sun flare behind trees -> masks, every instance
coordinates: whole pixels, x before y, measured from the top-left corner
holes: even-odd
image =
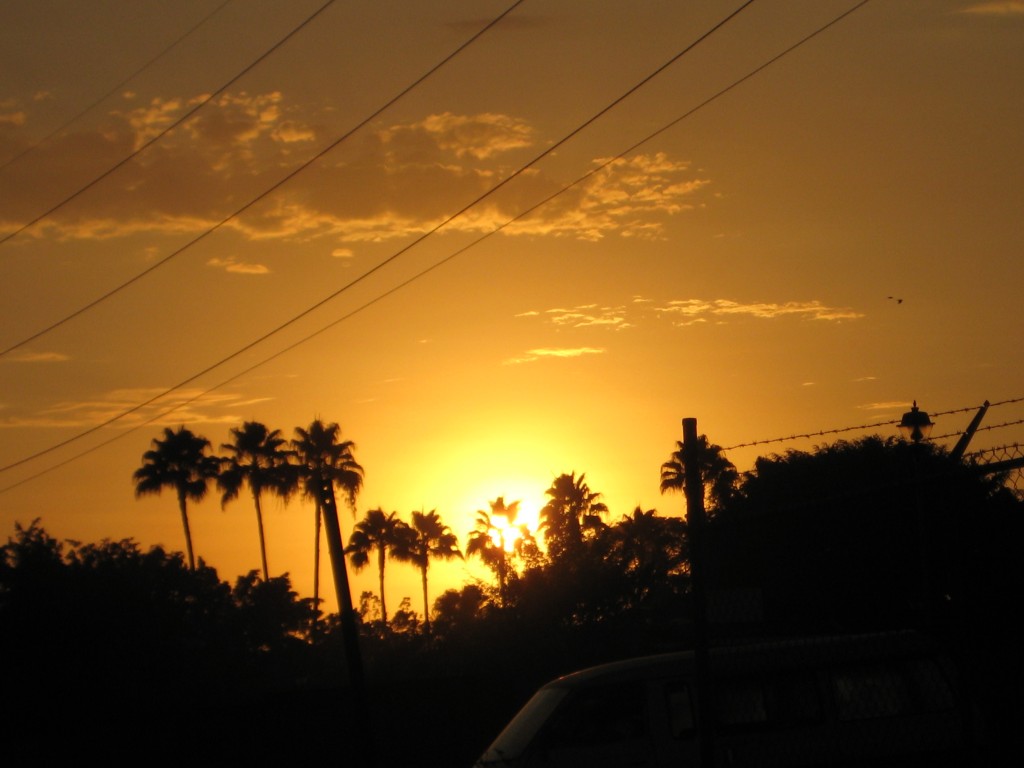
[[[490,512],[482,510],[477,511],[473,530],[468,534],[466,556],[477,556],[496,576],[499,599],[504,602],[506,598],[509,573],[509,557],[508,544],[513,543],[506,541],[505,531],[513,526],[518,513],[519,501],[514,501],[506,505],[503,497],[499,497],[493,501],[489,502]],[[506,525],[499,522],[498,517],[504,518]]]

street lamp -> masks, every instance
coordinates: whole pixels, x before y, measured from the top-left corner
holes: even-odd
[[[904,413],[898,428],[904,438],[911,440],[914,446],[912,452],[912,486],[917,518],[918,550],[920,574],[919,597],[920,603],[918,607],[921,613],[921,621],[926,627],[930,622],[930,572],[926,539],[926,530],[924,506],[921,496],[921,485],[920,466],[922,447],[921,442],[927,438],[931,432],[933,425],[926,412],[919,410],[915,399],[910,411]]]
[[[927,413],[918,409],[917,404],[915,400],[910,411],[904,413],[899,426],[900,431],[904,438],[909,439],[916,444],[927,438],[929,436],[934,425],[929,418]]]

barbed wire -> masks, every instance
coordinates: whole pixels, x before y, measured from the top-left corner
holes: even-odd
[[[736,444],[722,449],[724,451],[769,444],[779,443],[865,430],[876,430],[881,427],[898,425],[901,420],[894,419],[886,421],[879,421],[861,425],[851,426],[759,440]],[[986,405],[982,404],[941,411],[932,413],[931,416],[939,417],[971,412],[975,412]],[[990,408],[1024,402],[1023,396],[986,404]],[[980,427],[976,431],[997,429],[1024,423],[1023,419],[996,425]],[[960,436],[963,432],[955,432],[931,438],[935,440],[947,439]]]

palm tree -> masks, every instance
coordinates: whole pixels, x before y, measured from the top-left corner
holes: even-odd
[[[329,483],[332,489],[337,485],[343,492],[347,503],[354,516],[356,497],[362,486],[363,469],[353,458],[354,443],[350,441],[340,441],[340,426],[336,423],[326,424],[317,418],[305,429],[297,427],[291,443],[299,464],[299,471],[305,495],[312,498],[315,504],[315,530],[313,599],[315,605],[319,606],[320,545],[322,513],[320,497],[320,482]]]
[[[445,523],[444,525],[435,509],[428,512],[412,511],[412,531],[408,543],[408,559],[417,565],[421,574],[424,609],[424,632],[429,635],[431,631],[428,595],[428,567],[431,559],[443,559],[464,558],[458,546],[458,538]]]
[[[281,434],[280,430],[269,430],[264,424],[253,421],[246,421],[241,428],[231,428],[232,442],[221,445],[221,449],[228,452],[217,480],[217,485],[222,491],[221,506],[238,496],[242,485],[247,483],[252,495],[256,513],[263,578],[267,582],[269,577],[261,503],[262,492],[266,489],[286,499],[296,487],[297,478],[294,472],[294,465],[288,461],[292,453],[282,447],[288,442]]]
[[[182,426],[176,431],[164,428],[164,439],[154,438],[151,444],[152,448],[143,454],[143,465],[133,473],[136,497],[151,494],[160,494],[165,487],[176,490],[184,531],[189,570],[196,569],[187,510],[187,501],[201,501],[207,493],[210,480],[218,475],[219,459],[206,453],[212,444],[207,440]]]
[[[623,515],[619,522],[608,529],[609,554],[624,573],[630,574],[643,592],[666,581],[671,575],[681,573],[687,563],[686,528],[684,521],[678,518],[659,517],[655,509],[644,511],[638,505],[630,516]]]
[[[735,497],[740,475],[735,467],[725,456],[721,446],[710,443],[706,435],[699,435],[698,440],[697,453],[700,467],[701,477],[705,487],[705,495],[711,511],[718,510]],[[684,446],[682,441],[676,441],[676,448],[671,455],[670,460],[662,464],[660,487],[662,495],[668,491],[683,492],[685,483]]]
[[[518,512],[520,501],[516,501],[506,505],[503,496],[489,502],[491,511],[478,510],[474,530],[468,535],[466,556],[477,555],[496,575],[498,582],[498,592],[503,604],[505,602],[508,580],[508,557],[504,526],[495,525],[491,515],[499,515],[505,517],[510,526],[514,525]]]
[[[408,559],[408,525],[398,518],[398,512],[385,513],[379,507],[368,511],[363,519],[355,525],[346,550],[356,571],[360,570],[368,564],[371,552],[376,551],[377,559],[382,621],[386,627],[388,621],[385,596],[384,579],[386,558],[389,553],[397,559]]]
[[[600,517],[608,512],[607,506],[600,500],[601,493],[592,492],[586,482],[584,472],[577,478],[575,472],[558,476],[546,492],[550,499],[540,512],[541,528],[544,532],[549,556],[553,559],[576,553],[582,544],[585,533],[594,534],[605,526]]]

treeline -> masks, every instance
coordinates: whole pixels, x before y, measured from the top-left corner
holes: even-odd
[[[350,564],[378,567],[381,592],[358,595],[360,641],[377,732],[362,739],[381,764],[468,764],[534,688],[556,674],[608,659],[688,646],[692,641],[691,537],[685,521],[638,508],[615,519],[581,473],[558,476],[549,489],[538,532],[516,527],[517,503],[499,497],[478,513],[464,551],[434,512],[403,522],[395,513],[373,510],[359,521],[346,549]],[[1017,692],[1024,676],[1016,641],[1024,583],[1024,565],[1017,553],[1024,529],[1024,505],[996,476],[930,445],[873,437],[763,458],[741,475],[705,437],[699,453],[709,519],[703,552],[713,642],[735,642],[740,636],[920,628],[946,642],[998,736],[1010,732],[1023,713]],[[155,548],[145,552],[131,541],[80,544],[55,541],[36,523],[20,528],[0,551],[0,652],[21,662],[4,676],[9,700],[28,700],[41,689],[71,701],[115,701],[161,712],[142,720],[196,726],[196,714],[219,713],[204,721],[226,749],[241,749],[238,733],[248,733],[246,744],[267,750],[269,744],[320,755],[353,722],[345,710],[346,666],[339,616],[320,616],[315,600],[296,596],[286,575],[268,578],[254,571],[229,586],[201,561],[192,568],[186,555]],[[389,613],[382,600],[386,562],[394,557],[428,564],[438,554],[481,557],[494,578],[427,598],[427,568],[423,568],[423,613],[408,600]],[[678,444],[661,469],[663,492],[683,490],[682,446]]]

